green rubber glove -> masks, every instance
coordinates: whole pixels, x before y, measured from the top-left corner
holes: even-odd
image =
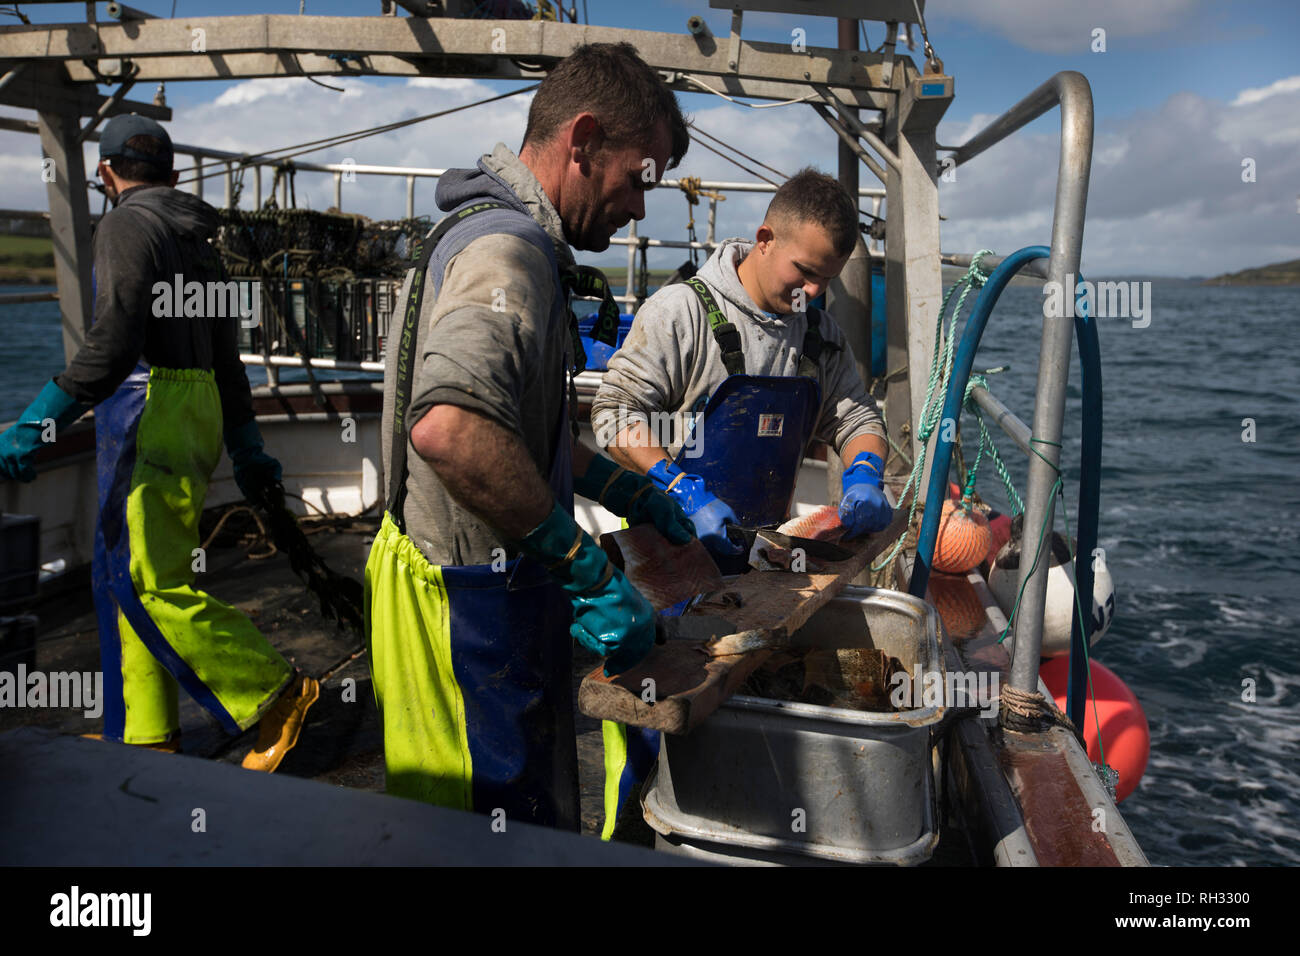
[[[32,463],[36,452],[47,443],[46,439],[56,440],[58,430],[76,421],[90,407],[78,402],[50,379],[35,399],[10,428],[0,435],[0,478],[16,479],[25,482],[31,482],[36,476]],[[48,423],[52,423],[53,429],[47,433]]]
[[[554,580],[570,594],[574,617],[569,632],[581,645],[606,658],[604,672],[607,677],[633,667],[647,655],[655,643],[654,610],[646,600],[608,560],[605,554],[557,502],[547,518],[522,539],[523,551],[544,566]]]
[[[244,497],[255,504],[261,502],[282,479],[282,467],[279,461],[263,451],[263,439],[255,419],[251,419],[242,425],[225,431],[225,443],[233,466],[236,483]]]
[[[685,544],[695,537],[695,528],[680,504],[658,488],[650,478],[617,466],[613,461],[601,455],[595,455],[588,466],[586,474],[574,481],[575,492],[602,505],[613,514],[627,519],[629,526],[650,522],[670,542],[677,545]]]

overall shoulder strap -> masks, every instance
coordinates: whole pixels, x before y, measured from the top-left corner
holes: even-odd
[[[412,396],[416,357],[415,353],[419,319],[427,287],[427,277],[434,252],[449,231],[474,216],[491,210],[511,208],[502,203],[486,201],[461,208],[442,219],[429,235],[413,244],[411,257],[414,262],[411,286],[397,341],[396,381],[389,481],[386,509],[402,534],[407,532],[403,513],[406,494],[407,462],[407,413]],[[440,276],[434,281],[440,286]]]
[[[729,375],[745,374],[745,365],[739,332],[735,325],[727,320],[707,284],[697,276],[686,280],[685,284],[694,290],[704,309],[711,331],[721,350],[724,365]]]
[[[838,351],[842,348],[836,343],[826,341],[820,330],[821,309],[810,309],[807,313],[807,326],[802,346],[802,352],[799,362],[797,375],[819,379],[819,361],[823,351]]]

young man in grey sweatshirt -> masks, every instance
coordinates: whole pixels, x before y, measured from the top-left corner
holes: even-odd
[[[807,306],[844,267],[858,239],[858,210],[835,179],[806,168],[778,188],[753,241],[724,240],[695,277],[702,285],[678,284],[662,288],[643,305],[623,346],[612,357],[591,413],[596,440],[620,466],[645,474],[683,506],[699,537],[727,569],[735,569],[741,547],[727,533],[727,524],[740,524],[737,513],[764,524],[780,520],[806,445],[815,436],[838,452],[845,464],[840,517],[848,537],[881,530],[892,520],[892,509],[883,493],[883,462],[887,447],[881,414],[862,382],[842,331],[822,312]],[[658,752],[658,735],[605,720],[602,727],[606,770],[603,838],[609,840],[636,784],[644,779]],[[812,378],[820,387],[800,386],[783,395],[760,376]],[[771,455],[765,437],[792,439]],[[664,412],[676,420],[673,436],[662,435]],[[680,418],[702,408],[703,417],[685,425]],[[685,448],[681,463],[702,473],[690,474],[672,460]],[[709,454],[690,464],[703,443],[709,444]],[[783,414],[754,414],[764,408]],[[738,500],[742,488],[751,500]]]
[[[592,419],[597,441],[619,464],[648,475],[683,504],[700,537],[717,554],[736,553],[724,530],[727,523],[738,523],[732,505],[713,495],[702,477],[686,474],[672,460],[683,447],[683,427],[669,441],[650,428],[666,412],[678,416],[695,412],[730,374],[701,295],[686,283],[663,287],[642,306],[623,346],[613,356],[593,406]],[[817,297],[844,267],[858,238],[857,207],[834,178],[805,168],[778,189],[753,240],[725,239],[698,273],[726,321],[736,328],[745,375],[791,377],[800,374],[809,324],[808,302]],[[842,331],[825,313],[818,313],[816,324],[824,343],[814,365],[821,395],[812,436],[831,446],[845,463],[841,517],[849,537],[883,529],[893,516],[881,486],[886,443],[882,416],[860,377]],[[749,467],[746,461],[735,462],[737,470]]]

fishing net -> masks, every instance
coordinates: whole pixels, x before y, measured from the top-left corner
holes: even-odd
[[[433,223],[427,216],[377,222],[363,216],[298,209],[222,209],[217,244],[230,276],[347,278],[352,277],[400,278],[409,264],[406,260],[410,243],[428,232]]]

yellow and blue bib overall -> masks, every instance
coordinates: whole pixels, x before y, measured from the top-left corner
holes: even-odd
[[[366,566],[366,620],[374,689],[383,727],[387,792],[429,803],[567,829],[578,828],[578,779],[571,683],[572,647],[569,598],[536,563],[521,557],[509,562],[463,566],[433,565],[405,533],[402,516],[408,431],[403,423],[411,395],[411,361],[400,361],[387,509]],[[405,312],[406,329],[396,346],[413,349],[425,271],[434,277],[436,293],[446,261],[478,235],[508,231],[534,242],[555,263],[549,240],[525,213],[488,207],[451,233],[454,211],[425,242]],[[551,487],[558,501],[572,512],[572,465],[566,404],[562,402],[552,436]]]
[[[684,471],[701,476],[712,493],[732,507],[743,527],[773,526],[786,518],[807,443],[814,433],[820,402],[820,388],[815,378],[732,374],[711,393],[697,425],[708,441],[685,442],[675,462]],[[644,781],[659,754],[660,732],[602,720],[605,778],[603,839],[609,839],[634,787]],[[718,560],[723,573],[740,573],[746,566],[742,555],[734,563]],[[687,459],[685,448],[699,447],[701,456]]]
[[[110,397],[98,405],[95,414],[99,507],[93,563],[93,585],[104,675],[104,738],[134,744],[159,743],[179,731],[177,685],[204,707],[228,733],[235,734],[256,724],[291,678],[291,667],[240,611],[195,588],[199,522],[210,477],[222,451],[223,420],[218,390],[211,370],[148,368],[142,362]]]

